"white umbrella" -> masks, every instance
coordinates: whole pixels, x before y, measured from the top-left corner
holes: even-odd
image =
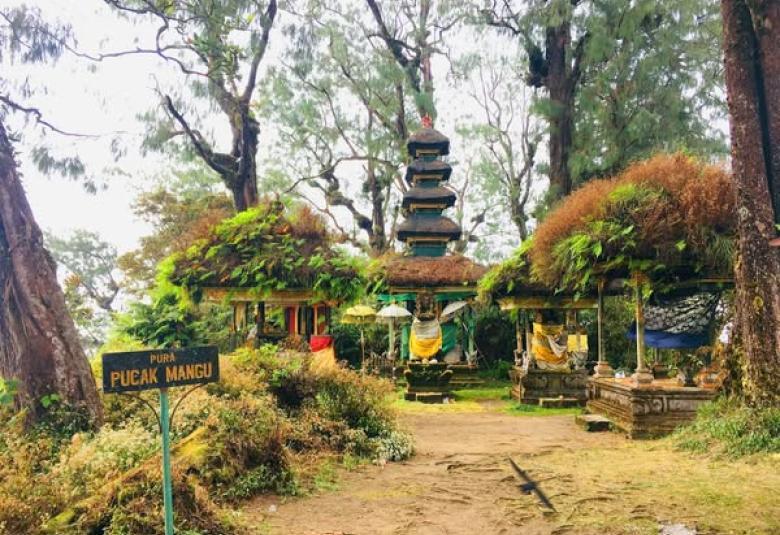
[[[389,305],[388,305],[381,309],[376,313],[376,317],[380,320],[389,321],[411,317],[413,315],[407,309],[398,305],[394,303]]]
[[[440,322],[445,322],[450,320],[456,313],[462,309],[467,306],[467,302],[463,301],[456,301],[447,305],[442,312],[440,316]]]
[[[376,315],[378,323],[379,322],[389,323],[389,350],[388,355],[391,360],[394,360],[395,333],[394,329],[396,321],[400,321],[411,317],[413,315],[407,309],[396,304],[393,303],[381,309]]]

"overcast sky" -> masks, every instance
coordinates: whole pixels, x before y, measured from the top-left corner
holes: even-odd
[[[25,102],[41,108],[49,121],[64,129],[103,136],[97,140],[71,139],[48,135],[46,142],[61,154],[78,154],[88,166],[88,172],[105,180],[109,188],[94,195],[86,194],[80,184],[55,177],[44,176],[32,165],[29,150],[40,141],[28,133],[24,142],[18,146],[25,184],[34,213],[42,228],[64,236],[77,227],[94,230],[123,251],[130,250],[149,229],[131,213],[131,202],[140,188],[149,187],[147,178],[163,172],[167,162],[160,156],[140,156],[137,151],[143,128],[135,116],[150,109],[157,99],[152,89],[158,81],[163,85],[182,80],[178,73],[151,56],[124,57],[118,60],[106,60],[95,67],[92,63],[66,54],[56,65],[4,67],[4,76],[18,81],[28,77],[32,80],[44,81],[40,92]],[[154,33],[155,25],[130,26],[128,20],[122,20],[100,0],[24,0],[26,4],[40,8],[46,21],[56,20],[72,25],[80,51],[91,52],[131,49],[137,37],[143,45]],[[467,115],[478,112],[475,105],[446,85],[446,65],[435,66],[439,115],[437,127],[453,138],[456,123]],[[116,131],[123,132],[121,139],[131,151],[115,165],[107,146]],[[271,49],[263,67],[273,63],[284,44],[278,23],[272,32]],[[466,141],[453,145],[454,158],[462,158],[475,147],[464,147]],[[101,176],[104,169],[114,166],[122,170],[123,175]],[[0,7],[20,5],[20,1],[0,0]],[[18,117],[8,120],[11,126],[22,127]],[[262,133],[266,141],[274,137],[267,130]],[[348,226],[351,221],[345,211],[344,216]]]
[[[132,215],[131,204],[139,189],[150,187],[151,177],[164,175],[168,162],[160,155],[141,156],[138,152],[143,126],[135,116],[151,109],[158,100],[153,89],[158,82],[163,87],[182,82],[181,74],[153,56],[128,56],[96,64],[67,54],[56,65],[4,67],[3,78],[18,80],[40,81],[39,92],[24,102],[41,108],[48,120],[63,129],[101,135],[98,139],[66,138],[50,134],[45,141],[60,155],[77,153],[87,165],[89,173],[109,186],[95,195],[87,194],[79,183],[43,175],[32,165],[29,150],[41,141],[24,129],[26,139],[17,147],[30,203],[41,227],[62,236],[79,227],[96,231],[122,251],[134,248],[139,238],[150,230]],[[156,29],[154,24],[134,25],[120,18],[100,0],[0,0],[0,7],[16,6],[22,3],[40,8],[46,21],[70,24],[78,41],[78,49],[87,53],[124,50],[149,43]],[[461,161],[478,150],[474,141],[457,137],[455,126],[480,115],[480,111],[462,87],[455,87],[447,77],[447,65],[439,59],[434,68],[438,112],[437,128],[453,139],[453,158]],[[514,45],[491,32],[479,42],[471,35],[448,40],[458,46],[511,58],[509,65],[517,65]],[[271,47],[261,69],[274,64],[285,44],[280,27],[289,15],[281,11],[271,36]],[[109,146],[114,132],[121,132],[120,138],[129,151],[126,157],[114,163]],[[491,249],[509,251],[515,231],[499,233],[489,239]],[[261,135],[261,158],[274,139],[272,127],[264,123]],[[497,206],[486,215],[494,220],[508,220]],[[10,127],[22,128],[19,116],[9,119]],[[360,183],[356,182],[350,194],[357,196]],[[456,165],[454,176],[456,181],[463,175]],[[545,160],[543,143],[537,160]],[[350,216],[343,210],[346,226],[350,226]],[[112,166],[122,173],[105,173]],[[536,190],[541,191],[545,184],[540,182]]]
[[[150,58],[125,58],[121,61],[105,62],[96,69],[90,69],[89,62],[66,55],[58,64],[34,67],[15,65],[4,69],[4,76],[18,81],[29,75],[31,80],[45,80],[45,89],[39,86],[39,91],[24,102],[40,108],[50,122],[65,130],[102,135],[99,139],[67,138],[51,134],[44,140],[59,155],[79,155],[88,166],[88,173],[110,186],[96,195],[87,194],[80,183],[42,175],[31,162],[29,151],[39,140],[25,129],[26,139],[18,148],[24,183],[34,213],[41,227],[62,236],[77,228],[93,229],[122,250],[131,249],[148,229],[134,218],[129,203],[142,185],[142,178],[154,173],[163,162],[158,158],[142,158],[132,154],[115,165],[108,146],[114,131],[123,131],[129,146],[137,147],[142,127],[135,118],[136,114],[148,108],[152,98],[153,81],[148,73],[155,71],[155,61]],[[39,7],[47,21],[58,20],[72,25],[81,50],[93,52],[103,48],[120,49],[132,46],[132,39],[126,23],[113,16],[102,2],[94,0],[29,0],[23,3]],[[128,177],[104,175],[103,170],[114,165],[128,173]],[[0,6],[9,7],[21,3],[8,0],[0,0]],[[12,126],[20,126],[19,117],[9,120]],[[149,32],[147,28],[137,27],[136,32]]]

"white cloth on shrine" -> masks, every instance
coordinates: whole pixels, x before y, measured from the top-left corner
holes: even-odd
[[[412,329],[417,338],[422,340],[431,339],[438,339],[441,335],[441,330],[439,321],[435,319],[427,321],[422,321],[418,319],[415,319],[412,324]]]
[[[548,334],[547,339],[551,349],[557,357],[559,357],[564,354],[565,354],[568,349],[567,345],[557,343],[556,338]]]

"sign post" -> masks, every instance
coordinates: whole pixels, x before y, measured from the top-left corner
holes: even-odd
[[[120,393],[155,389],[159,389],[160,410],[159,419],[162,442],[162,464],[165,535],[174,535],[173,500],[170,449],[170,428],[171,422],[168,389],[172,387],[190,385],[198,386],[219,380],[219,368],[218,351],[216,347],[197,347],[199,348],[151,350],[102,354],[103,372],[103,390],[107,393]]]
[[[163,497],[165,528],[165,535],[174,535],[173,521],[172,482],[170,452],[170,436],[169,403],[167,387],[159,389],[160,407],[160,423],[162,439],[162,466],[163,488]]]

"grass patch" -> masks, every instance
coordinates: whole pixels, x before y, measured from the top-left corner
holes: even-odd
[[[507,381],[492,381],[482,385],[473,387],[455,390],[453,391],[456,401],[482,401],[505,400],[509,400],[509,394],[511,386],[511,382]]]
[[[576,415],[582,413],[582,408],[578,407],[558,408],[550,408],[527,404],[517,403],[512,403],[505,408],[505,412],[514,416],[545,416],[568,415]]]
[[[483,412],[487,409],[483,405],[476,401],[470,400],[456,401],[445,404],[431,404],[412,401],[407,401],[401,398],[394,401],[392,405],[398,412],[405,414],[425,414],[448,413],[458,413]]]
[[[482,412],[488,409],[482,403],[488,401],[509,401],[510,381],[500,381],[494,380],[478,386],[456,390],[452,391],[453,396],[448,403],[440,404],[429,404],[411,401],[406,401],[403,397],[405,389],[398,387],[392,406],[401,413],[416,414],[455,413]]]
[[[673,440],[678,448],[696,453],[735,458],[763,453],[780,454],[780,407],[757,409],[744,406],[739,400],[728,398],[721,398],[713,402],[702,405],[696,419],[692,424],[681,429],[673,436]]]
[[[319,466],[318,470],[313,479],[313,487],[316,492],[323,492],[334,491],[339,489],[337,468],[336,464],[329,460],[324,462]]]

